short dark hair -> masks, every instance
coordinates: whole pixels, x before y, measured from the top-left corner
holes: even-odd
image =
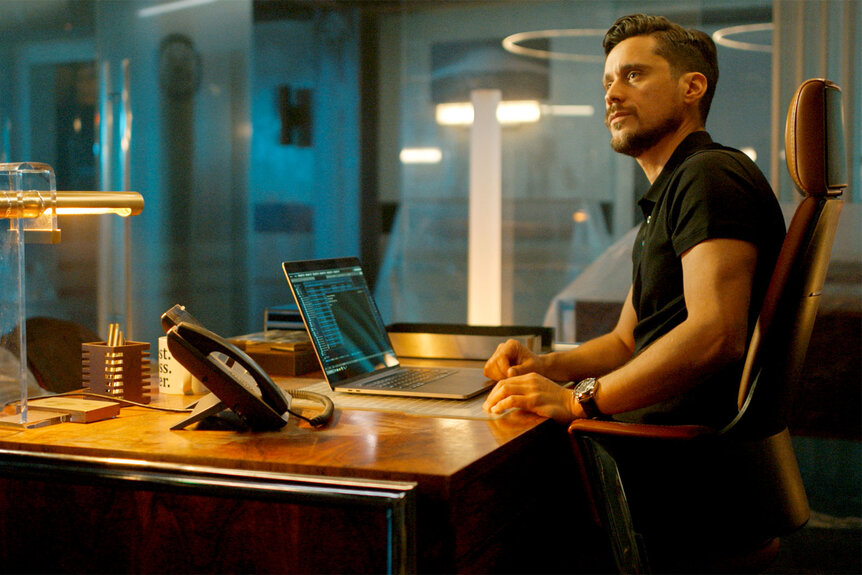
[[[638,14],[620,17],[609,29],[604,36],[602,43],[606,57],[620,42],[635,36],[653,36],[657,43],[655,53],[668,61],[672,72],[677,76],[690,72],[699,72],[707,78],[707,90],[700,102],[701,121],[705,122],[709,112],[719,75],[715,44],[709,35],[699,30],[685,28],[663,17]]]

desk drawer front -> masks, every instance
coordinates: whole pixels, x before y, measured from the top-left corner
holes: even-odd
[[[108,459],[36,454],[0,450],[0,562],[6,572],[158,572],[163,573],[216,572],[345,572],[399,573],[415,571],[415,485],[411,483],[347,480],[288,474],[238,471]]]

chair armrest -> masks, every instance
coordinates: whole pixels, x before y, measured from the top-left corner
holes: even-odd
[[[610,436],[652,439],[685,440],[716,434],[715,430],[706,426],[688,425],[671,426],[667,425],[659,425],[588,419],[577,419],[570,424],[568,431],[571,435],[582,434],[590,434]]]

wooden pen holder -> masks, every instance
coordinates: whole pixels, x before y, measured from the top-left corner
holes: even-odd
[[[149,352],[149,343],[127,341],[124,345],[111,346],[104,342],[82,343],[82,371],[83,387],[94,393],[116,397],[139,403],[150,403],[151,387]]]

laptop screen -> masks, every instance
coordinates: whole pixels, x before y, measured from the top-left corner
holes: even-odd
[[[378,309],[374,302],[358,260],[354,258],[341,258],[336,260],[316,260],[301,262],[284,262],[283,267],[323,369],[330,385],[386,367],[398,364]]]

